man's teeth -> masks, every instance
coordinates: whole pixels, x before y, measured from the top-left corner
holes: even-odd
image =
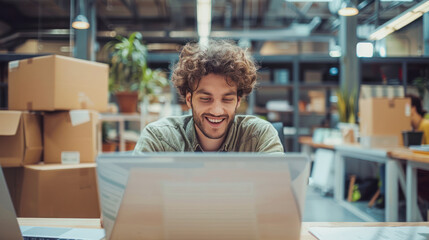
[[[218,123],[224,120],[222,119],[213,119],[207,118],[210,122],[214,123]]]

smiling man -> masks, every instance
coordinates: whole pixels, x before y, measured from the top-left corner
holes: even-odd
[[[256,84],[257,68],[248,52],[238,47],[232,42],[221,40],[211,40],[206,48],[195,43],[188,43],[183,49],[180,55],[179,61],[175,66],[173,71],[172,80],[181,95],[185,99],[188,106],[192,111],[192,115],[167,117],[147,125],[144,129],[134,151],[136,153],[161,151],[166,152],[211,151],[242,152],[280,152],[284,151],[276,130],[269,122],[253,116],[236,115],[236,111],[240,104],[242,98],[250,93]]]

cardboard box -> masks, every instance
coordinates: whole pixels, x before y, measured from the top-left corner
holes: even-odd
[[[52,111],[56,110],[89,109],[103,111],[107,110],[108,98],[108,65],[74,58],[55,55],[51,55],[9,62],[8,98],[10,110],[29,110]]]
[[[411,130],[411,100],[408,98],[368,98],[368,99],[359,99],[361,137],[370,136],[381,136],[385,137],[390,136],[396,136],[398,140],[398,145],[402,145],[402,131],[406,131]]]
[[[42,164],[25,166],[23,171],[22,188],[18,214],[21,217],[77,218],[100,218],[100,213],[96,177],[96,163],[87,163],[85,164],[72,165],[54,164]]]
[[[6,167],[21,166],[27,164],[33,164],[37,163],[41,160],[43,148],[41,128],[41,116],[34,113],[15,111],[0,111],[0,165]]]
[[[325,113],[326,109],[326,100],[325,93],[321,91],[317,91],[311,90],[307,92],[310,99],[310,102],[308,106],[308,111],[313,112]]]
[[[396,146],[400,145],[400,139],[396,136],[391,135],[385,136],[376,136],[372,135],[374,136],[361,136],[360,139],[360,145],[364,147],[371,148],[382,148],[387,147]]]
[[[97,126],[99,121],[98,112],[87,110],[73,110],[69,111],[45,113],[44,118],[44,134],[43,132],[45,146],[44,155],[44,163],[83,163],[94,162],[97,155]]]
[[[309,83],[320,83],[322,82],[322,78],[323,74],[321,71],[313,70],[308,70],[304,72],[304,82]]]
[[[360,98],[378,98],[382,97],[393,98],[403,98],[405,94],[404,93],[404,87],[401,85],[361,85],[360,96]]]

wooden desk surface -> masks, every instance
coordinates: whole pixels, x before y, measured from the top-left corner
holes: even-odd
[[[303,222],[302,224],[301,235],[301,239],[299,240],[318,240],[314,236],[309,233],[308,230],[311,227],[386,227],[409,226],[428,226],[429,228],[429,222]]]
[[[318,240],[307,231],[311,227],[383,227],[406,226],[429,226],[429,222],[303,222],[301,232],[301,240]],[[27,226],[38,226],[61,227],[91,228],[101,228],[100,223],[100,219],[84,219],[62,218],[18,218],[19,225]]]
[[[412,161],[422,162],[425,163],[429,163],[429,155],[427,154],[416,153],[408,149],[402,148],[404,149],[396,149],[391,151],[390,154],[391,157],[394,158]]]
[[[312,139],[312,137],[308,136],[303,136],[299,138],[299,143],[302,144],[308,145],[315,148],[322,148],[329,149],[333,150],[334,149],[334,145],[329,145],[321,143],[314,143]]]

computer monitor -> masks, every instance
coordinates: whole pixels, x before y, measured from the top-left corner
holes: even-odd
[[[103,219],[107,238],[112,239],[285,239],[299,239],[305,194],[309,171],[309,162],[307,156],[299,154],[223,153],[149,153],[141,155],[121,154],[102,154],[97,157],[97,172]]]

